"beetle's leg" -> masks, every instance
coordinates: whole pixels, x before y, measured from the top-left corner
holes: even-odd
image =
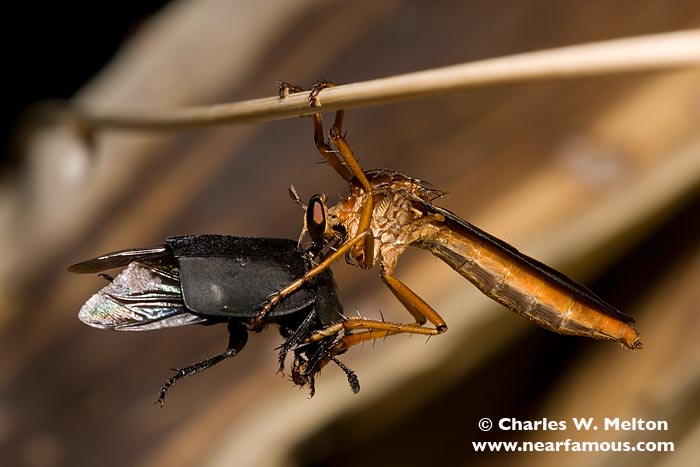
[[[279,365],[278,372],[284,374],[284,369],[286,357],[290,349],[300,343],[307,335],[311,324],[317,315],[315,310],[307,314],[302,322],[284,342],[279,348],[280,352],[278,357]]]
[[[338,365],[344,372],[353,393],[356,394],[360,391],[360,386],[359,379],[355,373],[336,358],[332,352],[334,348],[323,343],[311,356],[303,355],[306,352],[296,352],[292,370],[292,381],[297,385],[301,387],[308,386],[310,392],[309,397],[313,397],[315,393],[315,377],[325,365],[332,361]]]
[[[101,277],[107,281],[111,283],[114,279],[111,275],[104,273],[99,273],[98,276]]]
[[[315,393],[315,377],[326,364],[331,361],[335,362],[345,373],[353,393],[357,393],[360,389],[359,380],[354,372],[341,363],[331,352],[334,346],[336,335],[323,341],[308,343],[295,349],[295,357],[292,366],[292,381],[297,385],[301,387],[307,386],[310,392],[309,397],[313,397]]]
[[[292,367],[292,381],[300,387],[308,386],[310,391],[310,397],[313,397],[315,390],[315,377],[325,365],[332,361],[338,365],[344,372],[353,393],[356,394],[360,391],[359,379],[355,373],[336,358],[336,355],[344,352],[338,347],[338,341],[335,335],[319,342],[308,343],[295,349],[295,356]]]
[[[335,357],[331,357],[330,359],[343,370],[346,375],[349,384],[353,393],[355,394],[359,393],[360,389],[359,379],[355,373],[355,372],[350,369],[341,362]]]
[[[244,347],[247,341],[248,334],[246,328],[238,322],[230,321],[228,325],[229,341],[226,351],[222,353],[208,358],[202,361],[177,370],[176,374],[172,377],[166,380],[160,391],[159,397],[156,402],[162,407],[167,393],[176,382],[183,378],[207,369],[216,364],[239,353]]]
[[[309,270],[300,278],[296,280],[278,292],[270,296],[260,311],[250,323],[249,329],[256,330],[262,327],[265,318],[270,311],[279,301],[293,293],[310,280],[326,269],[335,261],[340,258],[368,235],[372,235],[370,231],[364,231],[348,241],[348,242],[341,246],[317,266]]]

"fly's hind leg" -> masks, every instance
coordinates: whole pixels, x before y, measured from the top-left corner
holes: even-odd
[[[382,272],[382,280],[415,319],[416,323],[397,323],[360,318],[349,318],[317,331],[305,339],[309,342],[322,342],[330,340],[334,343],[327,348],[325,356],[313,362],[295,362],[295,372],[303,375],[303,378],[298,378],[300,382],[313,380],[312,376],[317,373],[330,361],[337,355],[344,353],[352,346],[397,334],[417,334],[430,336],[444,333],[447,329],[447,325],[439,314],[425,301],[388,271],[385,268]],[[428,321],[435,327],[422,327]]]
[[[337,360],[336,356],[344,353],[352,346],[368,341],[384,338],[391,335],[402,333],[429,335],[435,335],[439,333],[436,329],[423,327],[416,323],[412,324],[393,323],[362,318],[348,318],[344,321],[327,327],[314,333],[295,349],[295,357],[292,369],[292,381],[299,386],[309,386],[311,398],[314,393],[315,376],[330,362],[336,363],[345,373],[353,393],[358,393],[360,389],[359,380],[354,372]],[[309,351],[306,346],[317,346],[314,351]],[[351,333],[355,330],[360,330],[360,332]],[[342,335],[345,331],[351,331]]]
[[[381,275],[383,281],[401,303],[413,316],[419,325],[424,325],[428,320],[435,328],[438,335],[447,331],[447,325],[443,319],[432,307],[389,271],[383,269]]]
[[[177,370],[176,374],[170,378],[166,380],[160,391],[159,397],[156,403],[163,407],[165,398],[167,393],[176,382],[183,378],[205,370],[218,363],[239,353],[244,347],[247,341],[248,334],[246,328],[239,323],[231,321],[228,326],[229,342],[226,351],[208,358],[202,361]]]

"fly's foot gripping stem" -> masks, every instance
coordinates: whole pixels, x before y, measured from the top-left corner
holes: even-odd
[[[278,90],[280,99],[286,99],[289,95],[297,93],[304,92],[304,89],[297,85],[292,84],[284,81],[279,80],[274,82],[278,86]]]
[[[335,85],[331,80],[321,80],[315,84],[310,90],[309,101],[309,105],[312,107],[320,107],[321,103],[318,97],[321,91],[327,88],[334,87]],[[279,80],[274,83],[278,86],[279,91],[278,93],[280,98],[284,99],[290,96],[289,95],[306,91],[300,86]]]
[[[321,91],[328,88],[334,87],[336,85],[332,81],[328,80],[321,80],[315,84],[311,89],[309,99],[311,107],[321,107],[321,103],[318,97]]]

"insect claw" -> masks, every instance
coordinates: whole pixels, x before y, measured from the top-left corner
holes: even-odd
[[[329,80],[321,80],[315,84],[312,88],[310,92],[309,99],[310,106],[315,107],[320,107],[321,105],[320,100],[317,98],[322,90],[334,86],[333,82]]]
[[[279,89],[279,95],[280,99],[286,98],[291,94],[305,91],[300,86],[294,85],[280,80],[276,80],[275,83]]]

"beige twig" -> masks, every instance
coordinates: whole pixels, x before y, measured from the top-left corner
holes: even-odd
[[[700,65],[700,29],[607,41],[520,54],[439,68],[339,86],[323,90],[320,96],[323,112],[402,101],[443,94],[460,92],[472,87],[523,81],[675,68]],[[151,129],[163,129],[222,124],[245,123],[307,115],[317,112],[319,108],[309,107],[309,92],[304,92],[282,99],[274,97],[209,106],[153,111],[140,110],[103,112],[79,109],[79,113],[88,125],[94,128]]]

